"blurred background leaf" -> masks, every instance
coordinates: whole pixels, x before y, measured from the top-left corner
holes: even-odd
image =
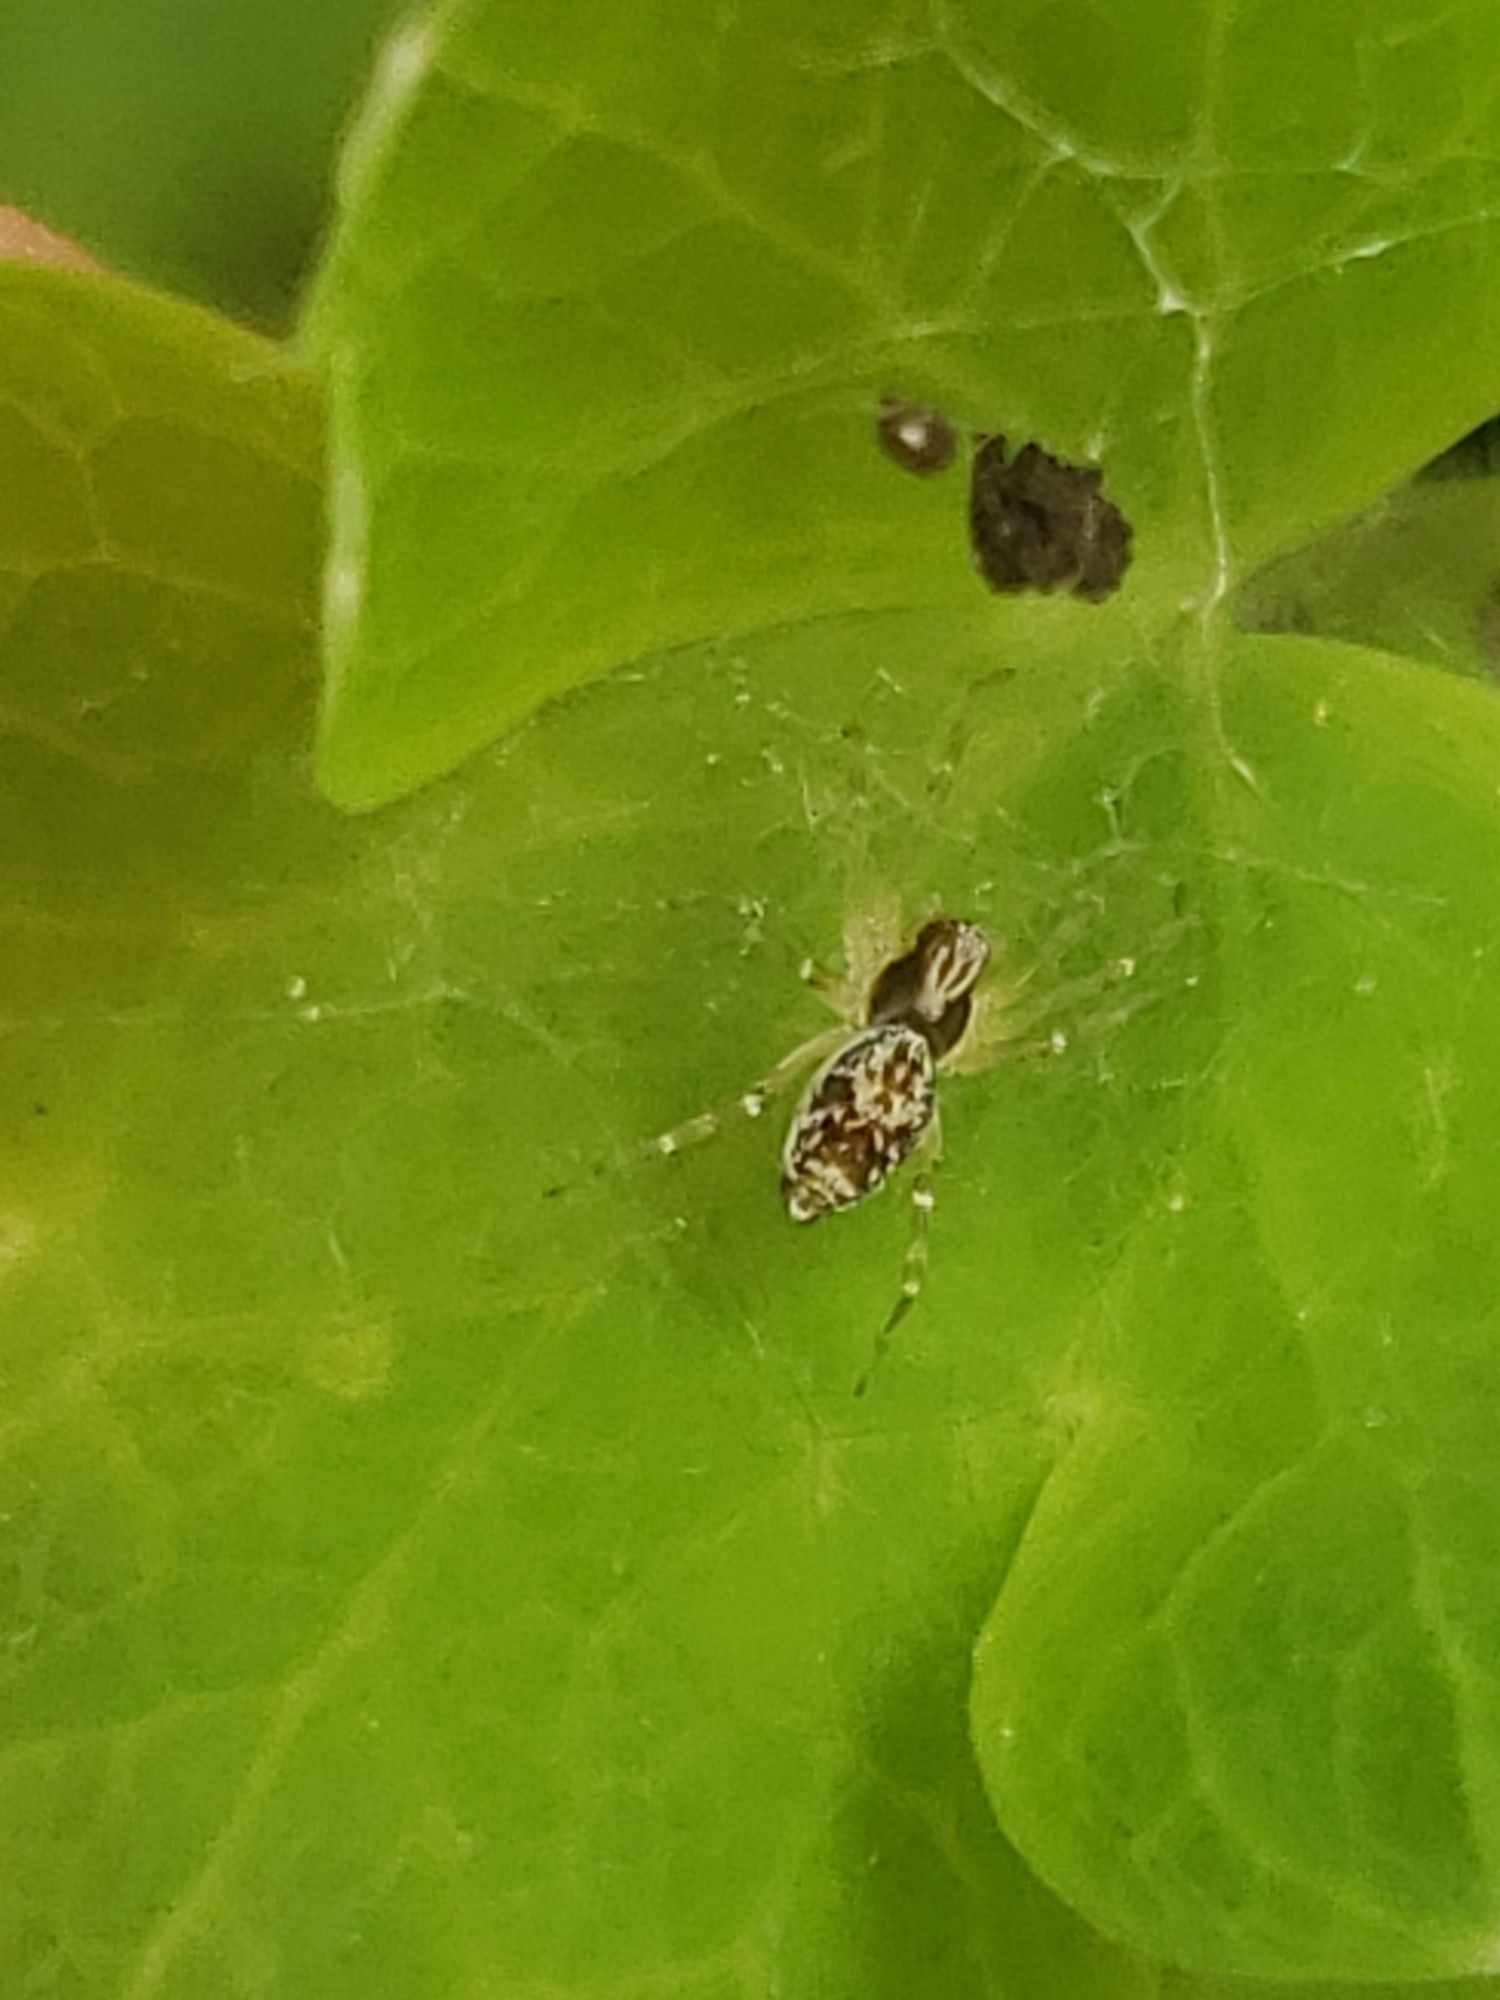
[[[1500,419],[1493,419],[1465,435],[1414,478],[1310,544],[1271,561],[1245,584],[1237,601],[1237,617],[1246,630],[1301,632],[1381,648],[1461,673],[1494,679],[1500,674],[1500,478]]]
[[[74,237],[105,262],[275,331],[287,326],[325,217],[332,163],[344,120],[359,94],[377,42],[401,8],[396,0],[73,0],[9,0],[0,15],[0,201],[13,202]]]

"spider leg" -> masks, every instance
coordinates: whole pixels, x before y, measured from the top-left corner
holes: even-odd
[[[900,955],[908,939],[899,892],[887,884],[851,901],[843,929],[843,955],[853,999],[852,1014],[861,1018],[869,988],[884,966]]]
[[[1067,949],[1095,923],[1104,907],[1102,899],[1093,895],[1083,898],[1055,924],[1021,972],[1010,975],[1002,984],[984,983],[973,996],[970,1021],[957,1048],[943,1056],[944,1067],[959,1075],[979,1073],[997,1059],[994,1050],[1008,1047],[1037,1015],[1029,1016],[1018,1030],[1013,1017],[1015,1002],[1043,972],[1055,966]],[[1073,998],[1075,988],[1092,990],[1098,975],[1050,989],[1043,1013]],[[992,948],[1003,949],[1005,940],[992,936]]]
[[[904,1319],[916,1304],[924,1285],[930,1250],[930,1232],[935,1203],[934,1179],[943,1154],[939,1114],[935,1111],[930,1125],[920,1144],[911,1194],[911,1231],[905,1256],[901,1286],[897,1298],[878,1331],[869,1361],[857,1380],[852,1393],[862,1398]]]
[[[818,1061],[848,1041],[851,1031],[847,1025],[829,1028],[808,1039],[734,1099],[704,1111],[634,1148],[634,1157],[671,1156],[717,1135],[736,1110],[745,1117],[758,1118],[766,1107]]]
[[[901,952],[906,941],[899,895],[888,887],[881,887],[852,902],[845,920],[842,943],[842,970],[807,957],[798,968],[799,976],[848,1027],[864,1022],[869,992],[880,971]]]
[[[1133,961],[1117,959],[1093,974],[1063,983],[1048,992],[1043,1005],[1016,1012],[1012,1005],[1017,988],[983,990],[976,996],[974,1013],[967,1033],[945,1063],[945,1069],[954,1074],[978,1075],[1026,1040],[1044,1021],[1133,977]]]
[[[968,1032],[943,1066],[953,1074],[977,1074],[1019,1053],[1062,1054],[1074,1037],[1092,1038],[1111,1031],[1161,998],[1160,992],[1148,992],[1114,1007],[1099,1010],[1076,1019],[1070,1032],[1058,1027],[1036,1038],[1036,1031],[1081,1004],[1109,993],[1135,978],[1139,962],[1132,956],[1115,957],[1094,972],[1059,984],[1042,995],[1038,1004],[1016,1013],[1010,1005],[1017,989],[984,989],[976,996],[975,1011]],[[1196,927],[1197,919],[1188,917],[1163,925],[1148,943],[1153,955]]]
[[[1065,911],[1033,950],[1028,951],[1026,969],[1010,979],[1006,990],[1007,998],[1012,999],[1025,990],[1041,972],[1056,965],[1067,951],[1096,924],[1105,907],[1104,899],[1096,892],[1082,892],[1076,898],[1073,907]]]
[[[838,971],[814,959],[805,959],[799,969],[799,975],[805,984],[813,990],[838,1018],[848,1023],[859,1019],[859,996],[848,973]]]

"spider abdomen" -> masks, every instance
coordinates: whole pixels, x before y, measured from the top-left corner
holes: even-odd
[[[936,1106],[936,1062],[927,1036],[905,1022],[885,1021],[856,1035],[815,1074],[791,1123],[783,1150],[781,1191],[785,1207],[793,1220],[808,1221],[855,1204],[877,1190],[909,1155],[933,1122]]]

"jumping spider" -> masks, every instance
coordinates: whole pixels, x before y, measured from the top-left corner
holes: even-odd
[[[814,1075],[791,1122],[782,1152],[782,1202],[793,1221],[808,1222],[855,1204],[875,1192],[929,1134],[937,1119],[936,1064],[962,1041],[972,1015],[974,987],[990,956],[989,939],[972,923],[939,916],[923,926],[910,950],[880,969],[866,997],[863,1028],[834,1053]]]
[[[1045,1017],[1134,976],[1136,960],[1118,957],[1093,975],[1053,985],[1037,1006],[1019,1010],[1015,1003],[1043,965],[1053,967],[1075,932],[1099,913],[1093,902],[1058,926],[1048,951],[1004,986],[979,985],[1000,944],[975,923],[941,914],[926,921],[903,950],[899,921],[890,910],[878,910],[845,940],[851,975],[843,980],[810,965],[803,972],[841,1016],[841,1024],[806,1041],[737,1100],[743,1114],[758,1119],[771,1101],[816,1065],[792,1116],[781,1151],[780,1199],[791,1220],[806,1224],[855,1206],[877,1192],[909,1158],[918,1162],[912,1189],[913,1226],[899,1293],[877,1335],[871,1360],[854,1389],[862,1395],[901,1321],[917,1301],[924,1283],[935,1168],[942,1152],[937,1073],[976,1073],[1015,1053],[1061,1054],[1069,1038],[1059,1027],[1037,1040],[1034,1032]],[[669,1156],[720,1131],[723,1117],[707,1111],[655,1139],[651,1150]],[[1094,1024],[1112,1028],[1137,1010],[1128,1004],[1107,1013]]]

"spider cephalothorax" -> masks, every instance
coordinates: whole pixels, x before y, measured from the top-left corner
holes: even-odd
[[[924,924],[910,950],[885,965],[873,981],[866,1006],[866,1019],[871,1025],[889,1021],[907,1021],[925,1035],[937,1059],[948,1053],[960,1041],[971,1017],[974,988],[989,959],[991,947],[988,937],[976,924],[940,916]]]

